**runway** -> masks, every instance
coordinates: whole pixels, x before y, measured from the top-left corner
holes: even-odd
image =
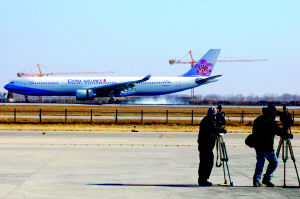
[[[224,138],[228,148],[230,170],[234,185],[233,187],[220,186],[208,187],[197,187],[198,156],[197,145],[197,133],[168,133],[140,132],[136,133],[128,132],[94,132],[22,131],[11,131],[0,131],[0,148],[1,152],[0,165],[0,198],[6,199],[27,198],[77,198],[191,198],[300,198],[300,189],[295,187],[285,188],[280,187],[270,188],[252,188],[252,177],[255,165],[255,153],[253,149],[245,146],[244,139],[247,134],[226,134]],[[288,160],[287,169],[287,185],[292,186],[298,186],[294,168],[291,160]],[[224,182],[222,169],[214,167],[210,180],[217,185]],[[283,185],[283,164],[280,158],[278,168],[275,174],[273,182],[278,185]],[[296,160],[300,161],[300,135],[294,135],[292,142]],[[278,139],[274,142],[278,144]]]

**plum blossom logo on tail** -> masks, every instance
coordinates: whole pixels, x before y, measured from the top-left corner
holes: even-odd
[[[199,64],[196,64],[195,68],[196,68],[198,74],[206,76],[207,75],[211,73],[212,71],[212,64],[207,62],[205,59],[201,59]]]

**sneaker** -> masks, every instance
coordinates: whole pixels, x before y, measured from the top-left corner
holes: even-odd
[[[199,186],[212,186],[212,183],[206,180],[207,181],[198,181]]]
[[[268,187],[275,187],[275,185],[271,182],[263,179],[262,183],[266,185]]]
[[[262,187],[262,184],[261,183],[257,181],[253,181],[253,187]]]

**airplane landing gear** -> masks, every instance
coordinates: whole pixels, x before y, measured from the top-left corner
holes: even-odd
[[[110,98],[108,101],[108,104],[119,104],[121,102],[118,100],[113,99],[115,98]]]
[[[23,96],[25,97],[25,103],[29,103],[28,96],[27,95]]]
[[[6,95],[7,99],[7,102],[13,102],[14,101],[13,97],[13,93],[12,92],[8,92],[7,97]]]
[[[111,98],[108,100],[108,104],[113,104],[114,103],[114,99],[112,98]]]

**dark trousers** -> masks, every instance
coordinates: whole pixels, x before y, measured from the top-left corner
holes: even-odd
[[[277,157],[276,156],[274,152],[265,152],[258,150],[256,150],[256,158],[257,160],[255,172],[253,177],[253,181],[256,182],[260,182],[262,173],[265,161],[266,158],[269,162],[264,178],[267,181],[265,182],[269,182],[272,180],[273,174],[277,167],[278,163]]]
[[[205,181],[209,179],[213,167],[214,159],[213,161],[214,157],[213,150],[212,148],[211,150],[206,148],[207,149],[199,149],[199,157],[200,161],[198,171],[198,181]]]

